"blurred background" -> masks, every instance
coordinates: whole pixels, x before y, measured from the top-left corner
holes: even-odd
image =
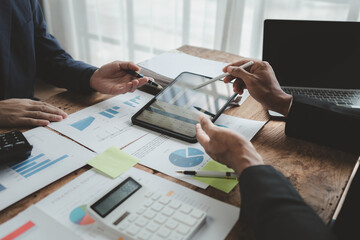
[[[49,31],[58,39],[63,47],[75,58],[99,66],[112,60],[129,60],[137,63],[163,52],[175,49],[183,45],[190,45],[225,51],[247,57],[261,58],[262,52],[262,43],[263,23],[264,19],[299,19],[349,21],[359,21],[360,0],[355,0],[41,0]]]

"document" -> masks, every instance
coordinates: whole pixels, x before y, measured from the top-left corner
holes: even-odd
[[[50,239],[55,240],[81,240],[81,238],[76,235],[53,218],[42,211],[38,208],[33,205],[27,209],[19,214],[15,217],[8,221],[0,225],[0,239],[5,240],[21,239],[32,240]]]
[[[175,51],[166,52],[158,55],[152,58],[139,63],[138,65],[141,67],[140,73],[154,78],[158,83],[167,85],[171,81],[177,77],[180,73],[185,72],[189,72],[198,74],[210,77],[215,77],[223,73],[222,69],[229,64],[228,63],[220,62],[197,57],[175,50]]]
[[[31,155],[29,158],[17,164],[9,166],[0,170],[0,210],[1,210],[58,179],[85,165],[88,160],[94,157],[94,153],[68,139],[67,139],[52,131],[42,127],[38,127],[23,133],[33,148]]]
[[[149,134],[122,149],[122,150],[139,159],[141,164],[166,174],[204,189],[208,187],[208,183],[199,181],[189,176],[183,174],[179,174],[174,171],[179,170],[200,170],[212,159],[206,153],[202,146],[198,143],[192,144],[170,137],[149,131]],[[216,120],[215,124],[221,127],[230,129],[236,131],[250,141],[263,126],[267,122],[263,121],[248,120],[223,114]]]
[[[120,148],[142,137],[148,133],[142,128],[137,127],[132,125],[131,118],[133,114],[134,114],[149,101],[151,100],[153,96],[141,91],[137,90],[133,93],[128,93],[120,95],[114,97],[74,113],[69,115],[68,117],[60,122],[54,122],[49,125],[49,127],[63,134],[98,153],[105,151],[109,147],[113,146]]]
[[[223,114],[215,121],[215,125],[219,126],[220,127],[227,128],[235,131],[239,134],[243,135],[246,139],[250,141],[260,130],[266,123],[266,121],[258,121],[246,119],[228,115],[227,114]]]
[[[114,239],[104,233],[86,212],[86,205],[119,184],[123,180],[130,176],[137,181],[143,186],[158,192],[169,195],[172,198],[186,203],[194,207],[199,208],[207,212],[207,221],[193,239],[224,239],[228,234],[239,218],[239,208],[233,206],[214,199],[177,184],[135,168],[131,168],[125,173],[116,179],[112,179],[97,173],[93,170],[89,170],[78,177],[36,204],[39,209],[51,216],[64,226],[79,236],[83,239]]]

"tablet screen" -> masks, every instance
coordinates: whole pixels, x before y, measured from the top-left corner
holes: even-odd
[[[144,108],[142,112],[137,116],[137,120],[180,134],[190,137],[196,137],[195,126],[198,122],[199,115],[203,115],[208,117],[211,119],[224,110],[227,104],[234,96],[233,87],[231,83],[225,84],[221,81],[214,82],[197,90],[192,89],[202,83],[209,80],[210,78],[186,72],[181,74],[166,88],[159,94],[156,97],[154,102]]]

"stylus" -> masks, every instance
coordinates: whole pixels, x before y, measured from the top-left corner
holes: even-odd
[[[214,116],[216,115],[206,110],[199,107],[193,106],[193,107],[199,111],[208,115],[212,117],[216,117]]]
[[[124,70],[124,71],[133,76],[139,78],[144,78],[144,75],[141,74],[137,72],[130,70]],[[150,78],[147,83],[150,85],[151,85],[159,89],[163,89],[163,87],[155,82],[150,80]]]
[[[233,172],[224,172],[206,171],[190,171],[178,170],[177,173],[181,173],[187,175],[202,177],[222,178],[232,179],[236,179],[240,176],[239,175]]]
[[[225,73],[223,74],[222,74],[207,81],[193,88],[193,90],[196,90],[203,87],[207,85],[223,78],[229,75],[229,73]],[[242,68],[246,68],[251,66],[255,63],[252,61],[250,61],[238,67]]]

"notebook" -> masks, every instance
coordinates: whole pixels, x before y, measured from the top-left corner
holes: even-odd
[[[280,84],[284,91],[290,94],[303,94],[320,100],[332,102],[338,105],[342,105],[355,108],[360,108],[360,22],[309,21],[293,20],[273,20],[268,19],[264,21],[263,54],[262,59],[269,62],[273,68]]]

